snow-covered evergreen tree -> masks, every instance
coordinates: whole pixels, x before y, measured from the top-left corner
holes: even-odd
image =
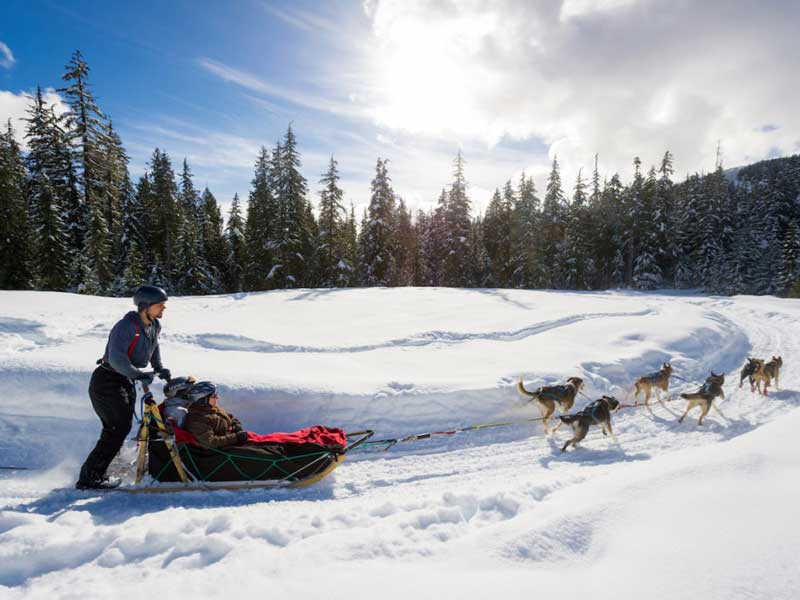
[[[220,207],[215,197],[206,186],[200,198],[201,226],[201,237],[206,264],[211,278],[209,285],[209,292],[220,293],[224,291],[223,275],[226,269],[227,249],[224,234],[224,224]]]
[[[362,285],[369,286],[388,286],[397,285],[391,276],[396,273],[395,264],[395,252],[396,248],[394,215],[395,211],[395,198],[388,172],[387,161],[379,158],[376,165],[376,173],[371,184],[372,191],[366,219],[362,229],[359,244],[361,251]]]
[[[69,261],[68,241],[66,228],[62,218],[63,210],[44,170],[40,170],[37,176],[30,184],[30,189],[33,218],[32,229],[35,234],[33,238],[33,260],[38,278],[38,289],[60,291],[66,289]]]
[[[317,245],[318,267],[318,274],[319,282],[322,287],[330,287],[339,286],[347,279],[352,268],[345,257],[345,233],[344,229],[345,211],[343,204],[343,192],[338,184],[339,178],[337,162],[331,155],[327,171],[320,181],[323,187],[320,191],[319,218],[319,232]]]
[[[563,283],[563,271],[559,259],[562,255],[566,228],[566,203],[562,187],[557,157],[555,157],[548,178],[542,213],[541,226],[542,239],[541,256],[547,278],[543,285],[550,288],[559,288]]]
[[[0,289],[29,289],[35,286],[35,273],[32,261],[32,240],[29,209],[25,191],[26,174],[20,149],[15,139],[13,129],[9,118],[6,131],[0,134]]]
[[[453,182],[449,191],[445,208],[444,220],[446,225],[446,236],[444,249],[443,284],[448,286],[459,287],[469,285],[471,279],[469,259],[471,252],[470,248],[471,218],[471,205],[467,193],[467,183],[464,171],[464,160],[460,149],[454,162]]]
[[[225,239],[227,243],[228,252],[226,262],[226,289],[231,292],[243,292],[243,279],[247,254],[245,235],[245,225],[242,217],[239,198],[237,193],[233,199],[229,213],[225,231]]]

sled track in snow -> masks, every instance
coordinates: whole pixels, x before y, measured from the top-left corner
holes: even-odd
[[[269,353],[356,353],[394,348],[418,347],[436,344],[444,345],[457,344],[477,340],[484,340],[504,342],[514,342],[555,329],[571,325],[582,321],[605,318],[646,316],[657,314],[657,309],[648,308],[640,311],[604,313],[591,313],[571,316],[535,324],[515,331],[500,331],[480,333],[471,333],[447,331],[432,331],[420,333],[409,337],[395,339],[380,343],[345,347],[323,346],[302,346],[277,344],[241,336],[210,333],[187,336],[168,336],[171,340],[215,350]]]

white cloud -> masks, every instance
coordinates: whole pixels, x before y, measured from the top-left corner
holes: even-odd
[[[539,139],[549,147],[549,160],[558,153],[564,183],[571,185],[579,167],[589,170],[599,152],[601,171],[630,173],[633,156],[640,156],[645,166],[658,162],[667,148],[675,155],[677,177],[689,171],[713,169],[717,142],[721,140],[726,167],[757,160],[775,153],[789,154],[800,151],[800,115],[793,100],[800,95],[800,81],[795,75],[800,56],[795,40],[800,3],[780,2],[758,5],[744,1],[690,3],[653,0],[618,0],[547,2],[472,0],[458,3],[418,0],[385,0],[368,6],[367,14],[372,20],[371,66],[364,86],[349,91],[354,97],[365,98],[377,126],[443,140],[481,140],[490,148],[505,136],[520,140]],[[542,170],[543,156],[531,167]]]
[[[4,43],[0,40],[0,67],[10,68],[14,65],[16,61],[10,48]]]
[[[24,137],[27,124],[23,121],[28,117],[27,111],[31,104],[34,92],[21,92],[17,94],[10,91],[0,90],[0,122],[4,130],[9,118],[15,131],[15,138],[25,152],[27,149],[27,144]],[[42,93],[44,102],[48,105],[54,105],[57,114],[62,114],[67,111],[68,107],[57,92],[51,88],[46,88]]]

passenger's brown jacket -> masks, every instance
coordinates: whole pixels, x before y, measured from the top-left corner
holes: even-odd
[[[209,405],[195,403],[190,406],[185,422],[184,428],[194,435],[201,444],[215,448],[220,448],[237,444],[237,434],[233,432],[231,428],[233,423],[232,417],[220,406],[213,407]]]

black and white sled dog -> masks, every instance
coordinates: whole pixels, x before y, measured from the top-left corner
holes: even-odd
[[[611,414],[619,409],[620,403],[616,398],[604,395],[603,397],[587,405],[581,412],[570,415],[563,415],[559,417],[562,422],[571,426],[574,433],[573,437],[565,443],[561,449],[563,453],[571,443],[576,449],[579,443],[585,438],[593,424],[599,424],[604,435],[611,435],[614,442],[618,443],[611,426]]]

